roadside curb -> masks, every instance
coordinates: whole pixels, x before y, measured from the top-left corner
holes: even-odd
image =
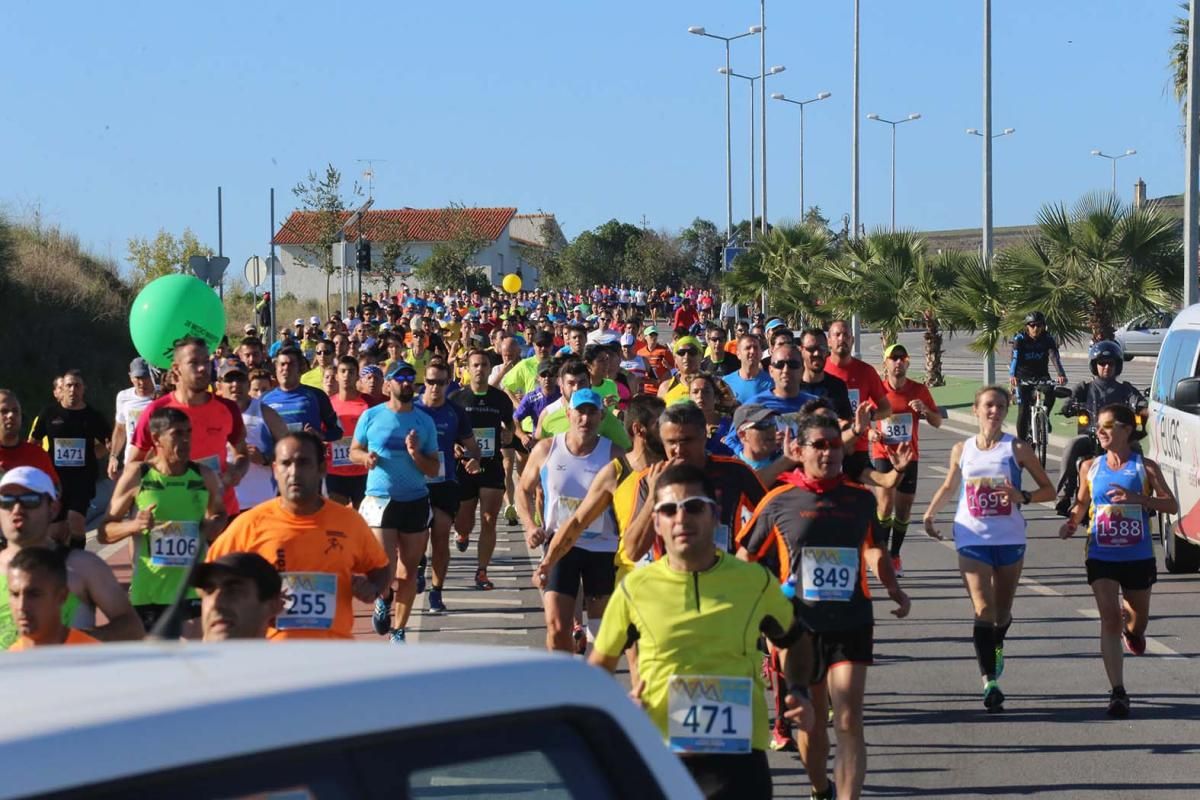
[[[975,419],[968,408],[948,408],[941,407],[940,411],[947,422],[954,423],[950,427],[958,431],[969,435],[976,432],[977,428]],[[1056,454],[1062,452],[1072,437],[1052,432],[1049,437],[1048,449],[1053,449]],[[1003,426],[1005,432],[1015,434],[1015,428],[1007,423]],[[1069,421],[1065,417],[1060,424],[1065,424]]]

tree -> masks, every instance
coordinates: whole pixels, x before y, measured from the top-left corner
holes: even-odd
[[[1046,315],[1049,330],[1066,341],[1079,341],[1086,335],[1093,342],[1113,338],[1116,326],[1137,315],[1181,302],[1183,259],[1181,232],[1176,222],[1154,204],[1133,208],[1109,193],[1084,195],[1069,211],[1060,204],[1044,206],[1038,216],[1037,232],[1025,243],[1002,251],[995,260],[1010,277],[1013,301],[1007,328],[1016,331],[1025,312],[1041,309]]]
[[[323,178],[311,170],[304,180],[291,189],[302,210],[311,214],[313,236],[305,236],[313,240],[299,246],[304,256],[300,261],[306,266],[319,268],[326,275],[326,312],[330,314],[330,280],[337,271],[333,261],[332,248],[340,239],[346,208],[341,192],[341,173],[331,164],[327,164]],[[353,191],[356,196],[362,193],[356,184]]]
[[[723,269],[725,238],[713,222],[698,217],[678,235],[682,250],[691,270],[697,274],[705,283],[711,285],[720,275]]]
[[[412,252],[411,241],[407,239],[393,239],[380,242],[374,242],[372,246],[380,248],[380,256],[378,261],[373,262],[371,269],[370,276],[375,278],[383,287],[385,292],[390,296],[397,278],[406,276],[411,273],[420,262]]]
[[[160,229],[153,240],[142,238],[131,238],[128,242],[128,257],[134,272],[135,283],[142,285],[166,274],[188,273],[188,261],[192,255],[212,256],[215,251],[201,243],[196,235],[186,227],[181,236],[177,238],[164,229]]]
[[[698,277],[695,263],[681,239],[665,231],[643,230],[639,235],[630,239],[627,245],[627,251],[620,270],[620,282],[646,286],[680,286],[691,282]]]
[[[954,287],[942,296],[941,311],[947,322],[960,330],[974,331],[975,337],[969,346],[975,352],[985,354],[995,352],[1002,339],[1015,333],[1005,321],[1011,317],[1012,277],[1007,274],[1003,263],[995,260],[989,270],[979,254],[962,254],[962,261],[957,266]]]
[[[491,286],[487,276],[481,273],[475,262],[476,255],[486,247],[490,240],[485,237],[467,208],[460,204],[452,204],[443,210],[439,222],[443,239],[434,245],[430,257],[414,267],[414,276],[427,286],[436,286],[444,288],[464,288],[468,290],[490,291]]]
[[[1175,17],[1171,30],[1173,41],[1169,50],[1170,58],[1169,66],[1171,74],[1174,94],[1177,101],[1181,105],[1181,110],[1186,116],[1187,110],[1187,81],[1189,42],[1189,21],[1187,16]],[[1179,7],[1187,11],[1188,3],[1180,3]]]
[[[723,285],[738,303],[755,303],[765,288],[771,292],[771,303],[775,310],[792,320],[802,324],[809,318],[828,319],[831,310],[823,302],[817,278],[822,268],[835,254],[827,231],[803,225],[771,227],[766,236],[754,240],[748,251],[737,258],[731,271],[725,274]]]
[[[552,287],[584,287],[596,284],[615,286],[623,280],[637,256],[636,242],[645,232],[641,228],[612,219],[590,231],[581,232],[558,256],[557,268],[547,277]]]
[[[828,260],[819,271],[819,279],[824,285],[828,303],[840,318],[848,318],[856,313],[865,325],[878,328],[884,345],[894,342],[911,317],[906,294],[916,275],[918,261],[923,257],[924,243],[913,231],[889,232],[880,230],[847,242],[841,258]]]

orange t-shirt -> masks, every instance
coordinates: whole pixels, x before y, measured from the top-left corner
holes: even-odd
[[[859,359],[853,359],[844,367],[836,365],[831,358],[826,361],[824,371],[840,379],[846,384],[852,411],[856,411],[860,402],[870,401],[878,408],[885,396],[885,388],[877,370]],[[866,452],[870,446],[865,436],[859,438],[856,444],[856,452]]]
[[[231,552],[252,552],[261,555],[276,567],[283,581],[284,609],[268,632],[268,639],[351,639],[354,620],[352,606],[352,577],[388,566],[388,558],[361,516],[352,508],[328,501],[314,515],[295,516],[283,508],[281,499],[276,498],[253,508],[237,517],[209,548],[207,560],[212,561]]]
[[[919,399],[930,409],[936,409],[937,405],[925,384],[911,380],[906,380],[903,390],[896,390],[888,383],[883,384],[892,409],[892,417],[887,420],[876,420],[876,427],[883,433],[892,432],[892,440],[903,440],[905,435],[911,435],[912,457],[915,462],[919,457],[918,446],[919,419],[909,406],[910,400]],[[887,458],[887,451],[884,443],[878,442],[872,446],[872,458]],[[893,446],[900,441],[892,441]]]
[[[100,641],[89,635],[73,628],[68,628],[68,634],[62,645],[85,645],[100,644]],[[8,648],[9,652],[22,651],[34,648],[38,646],[33,640],[25,636],[21,636]]]

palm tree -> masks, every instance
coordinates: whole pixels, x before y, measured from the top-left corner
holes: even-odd
[[[945,382],[942,367],[943,328],[953,331],[954,325],[944,316],[943,301],[946,293],[956,285],[959,273],[970,263],[970,255],[956,251],[940,252],[931,259],[925,256],[923,249],[915,264],[915,274],[904,294],[908,310],[919,321],[923,328],[925,367],[925,382],[930,386],[942,386]]]
[[[877,229],[866,236],[847,241],[841,258],[828,264],[821,272],[821,280],[828,294],[828,301],[839,316],[847,317],[857,314],[862,322],[869,326],[878,328],[884,345],[892,343],[910,320],[906,294],[916,272],[916,262],[923,257],[924,242],[912,231],[889,232]]]
[[[956,254],[954,287],[941,296],[939,307],[946,322],[959,330],[972,331],[976,334],[969,346],[975,352],[985,354],[995,352],[1000,342],[1015,333],[1006,323],[1012,316],[1011,303],[1013,295],[1012,281],[1005,272],[1002,264],[994,263],[991,269],[986,266],[979,254]]]
[[[1077,341],[1087,334],[1092,342],[1113,338],[1115,327],[1133,316],[1180,303],[1183,265],[1181,234],[1178,223],[1164,214],[1154,203],[1137,209],[1123,204],[1116,196],[1107,193],[1086,195],[1069,212],[1061,205],[1044,206],[1039,215],[1036,233],[1029,241],[1001,252],[994,261],[1010,284],[1009,328],[1020,326],[1016,317],[1036,308],[1047,315],[1048,328],[1067,341]]]
[[[1187,66],[1189,47],[1189,22],[1187,16],[1175,17],[1171,30],[1173,41],[1169,51],[1170,57],[1169,68],[1171,73],[1173,88],[1176,99],[1180,104],[1182,113],[1186,114],[1187,74]],[[1179,7],[1187,13],[1188,9],[1188,3],[1180,3]]]
[[[723,282],[725,287],[738,302],[755,302],[764,288],[770,292],[771,304],[781,315],[797,322],[809,318],[826,318],[829,310],[822,306],[814,277],[820,266],[834,256],[833,241],[826,229],[808,225],[771,227],[766,235],[755,240],[748,251],[735,260],[733,270],[726,274]]]

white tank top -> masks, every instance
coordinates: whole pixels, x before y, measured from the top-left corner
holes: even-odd
[[[1015,439],[1011,434],[1004,434],[990,450],[979,450],[975,435],[964,442],[959,464],[962,480],[959,501],[953,527],[956,548],[984,545],[1014,545],[1026,543],[1025,523],[1019,506],[1014,506],[999,489],[1007,483],[1020,490],[1022,469],[1015,459],[1013,450]]]
[[[277,493],[271,468],[267,466],[251,463],[245,476],[235,489],[240,508],[244,511],[275,497]],[[265,453],[269,453],[273,447],[269,430],[262,415],[260,398],[252,398],[242,416],[246,432],[246,443],[255,447]]]
[[[599,438],[591,453],[585,456],[574,456],[565,444],[566,433],[555,435],[551,441],[550,450],[540,472],[544,496],[543,518],[547,529],[551,534],[567,521],[579,506],[597,475],[611,460],[611,441],[603,437]],[[615,520],[610,509],[603,512],[582,534],[574,546],[583,550],[615,553],[618,542]]]

